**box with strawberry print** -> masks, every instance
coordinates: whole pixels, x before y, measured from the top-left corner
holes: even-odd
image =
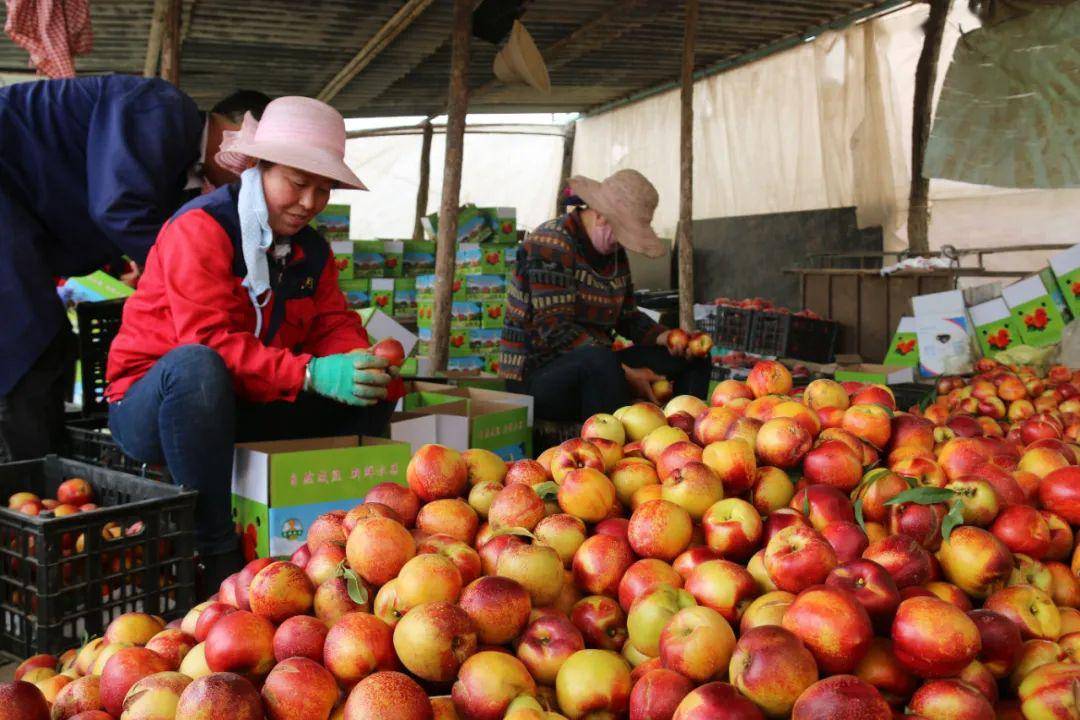
[[[1057,287],[1061,293],[1064,301],[1074,317],[1080,317],[1080,243],[1069,249],[1055,255],[1049,259],[1050,268],[1053,273]]]

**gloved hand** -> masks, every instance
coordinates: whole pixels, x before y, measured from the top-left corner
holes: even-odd
[[[388,364],[385,359],[363,352],[354,352],[311,359],[309,365],[310,383],[308,389],[333,400],[355,406],[371,406],[386,397],[386,386],[390,381],[390,376],[384,371]]]

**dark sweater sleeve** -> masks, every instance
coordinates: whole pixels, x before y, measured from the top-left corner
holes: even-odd
[[[659,335],[669,329],[653,320],[637,307],[635,298],[633,285],[628,276],[625,295],[623,301],[619,318],[616,325],[616,332],[638,345],[654,345]]]
[[[576,320],[575,296],[577,284],[574,274],[576,255],[572,239],[564,233],[554,229],[539,228],[529,235],[518,252],[517,266],[509,288],[507,309],[501,345],[500,374],[504,377],[517,380],[523,379],[524,364],[528,355],[557,356],[584,345],[601,343]]]

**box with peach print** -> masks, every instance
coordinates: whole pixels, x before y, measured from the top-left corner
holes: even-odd
[[[984,356],[992,358],[999,353],[1021,344],[1021,333],[1005,302],[1000,297],[989,301],[972,306],[969,311],[975,330],[975,335]]]
[[[1059,342],[1065,325],[1065,320],[1042,277],[1035,275],[1008,286],[1002,292],[1002,297],[1009,309],[1012,317],[1018,323],[1023,343],[1035,347],[1043,347]]]

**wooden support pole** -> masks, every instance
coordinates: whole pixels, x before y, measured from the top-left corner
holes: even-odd
[[[946,22],[953,0],[930,0],[930,15],[925,27],[925,39],[917,65],[914,95],[911,179],[908,216],[909,253],[929,253],[928,227],[929,223],[929,179],[925,178],[922,170],[931,128],[934,91],[936,83],[937,69]]]
[[[145,58],[143,75],[148,78],[157,76],[158,64],[161,55],[162,45],[162,38],[164,33],[166,16],[168,10],[169,0],[155,0]]]
[[[695,41],[697,28],[699,0],[686,0],[681,77],[680,178],[680,199],[676,246],[678,257],[679,308],[679,325],[688,331],[695,327],[693,316],[694,282],[692,226],[693,196],[693,101]]]
[[[434,0],[408,0],[385,24],[381,26],[357,53],[323,88],[316,97],[320,100],[328,103],[423,13]]]
[[[469,48],[472,24],[473,0],[454,0],[451,67],[443,185],[438,228],[435,272],[436,276],[431,349],[431,358],[434,371],[441,372],[447,368],[452,300],[452,286],[454,279],[457,224],[463,155],[464,133],[469,92],[468,81]]]
[[[181,16],[181,0],[168,0],[162,39],[161,72],[161,77],[179,87],[180,77],[180,38]]]
[[[572,121],[566,125],[564,136],[564,141],[561,174],[556,196],[556,215],[560,215],[563,210],[563,191],[572,172],[572,164],[576,131],[576,123]]]
[[[422,241],[424,236],[422,220],[426,214],[429,197],[430,169],[430,161],[433,132],[433,126],[429,118],[424,124],[423,129],[418,188],[417,193],[415,219],[413,233],[413,241]]]

